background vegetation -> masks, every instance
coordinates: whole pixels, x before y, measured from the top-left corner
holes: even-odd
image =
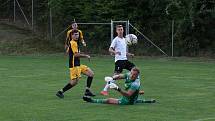
[[[50,38],[50,31],[49,29],[50,25],[49,21],[50,19],[49,15],[50,9],[52,10],[53,30],[53,36],[52,41],[58,46],[63,46],[63,42],[65,37],[65,32],[59,36],[57,36],[58,34],[67,28],[74,19],[78,22],[109,22],[112,20],[130,20],[130,22],[148,37],[157,45],[163,49],[167,54],[171,55],[171,32],[172,22],[174,19],[174,38],[175,56],[214,56],[215,48],[215,1],[213,0],[140,0],[81,0],[34,0],[34,32],[38,33],[43,38]],[[80,29],[84,32],[85,38],[88,43],[88,49],[92,53],[106,53],[110,42],[110,29],[109,25],[80,25]],[[134,30],[130,29],[131,33],[138,35],[139,39],[139,44],[135,47],[131,47],[132,51],[139,55],[161,55],[161,53]],[[0,0],[2,4],[0,8],[1,14],[0,19],[7,18],[13,19],[13,0]],[[31,18],[31,0],[19,0],[19,3],[29,19]],[[20,19],[24,24],[24,20],[18,7],[16,8],[17,14],[17,23]]]

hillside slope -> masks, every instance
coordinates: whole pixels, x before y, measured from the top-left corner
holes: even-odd
[[[33,34],[32,31],[16,27],[16,26],[5,24],[7,23],[1,23],[0,21],[0,54],[8,54],[12,55],[21,54],[21,55],[26,54],[45,53],[55,53],[61,51],[56,47],[55,43],[50,41],[51,40],[42,39]]]

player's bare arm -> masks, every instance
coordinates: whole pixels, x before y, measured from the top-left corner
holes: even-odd
[[[109,87],[116,90],[124,96],[128,97],[132,96],[135,92],[137,90],[130,90],[130,89],[127,91],[120,90],[122,89],[119,87],[114,83],[110,83],[109,85],[111,86]]]
[[[90,56],[86,54],[76,53],[73,55],[76,57],[82,57],[90,59]]]
[[[135,91],[131,90],[126,91],[120,90],[119,92],[124,96],[129,97],[134,94]]]
[[[119,75],[114,75],[113,78],[114,80],[125,79],[125,75],[123,74],[117,74]]]
[[[132,57],[134,57],[134,54],[132,53],[128,53],[127,51],[126,55]]]

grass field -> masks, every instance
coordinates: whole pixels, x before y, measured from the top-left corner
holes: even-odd
[[[143,78],[142,82],[143,90],[145,90],[144,98],[155,98],[158,102],[154,104],[141,104],[125,106],[110,105],[104,104],[97,104],[85,103],[82,99],[86,79],[83,75],[78,85],[65,94],[65,99],[58,99],[55,95],[56,91],[61,88],[67,83],[69,76],[67,65],[67,57],[58,55],[42,56],[0,56],[0,121],[215,121],[215,60],[210,60],[186,58],[138,58],[131,60],[141,68]],[[106,98],[98,94],[104,86],[103,76],[111,75],[114,67],[113,58],[107,57],[93,57],[90,63],[86,59],[82,59],[82,63],[86,64],[94,70],[95,76],[92,87],[93,91],[97,94],[96,98]],[[120,95],[111,89],[109,97],[119,97]],[[122,82],[118,84],[122,87],[123,83]]]

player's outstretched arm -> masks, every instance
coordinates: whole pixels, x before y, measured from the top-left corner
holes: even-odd
[[[134,94],[135,90],[131,90],[125,91],[121,90],[121,88],[120,88],[114,83],[110,83],[109,86],[111,89],[114,89],[121,93],[123,96],[129,97]]]
[[[125,74],[116,74],[118,75],[114,75],[112,78],[115,80],[125,79]]]
[[[127,51],[126,55],[132,57],[134,57],[134,54],[132,53],[128,53]]]
[[[135,91],[131,90],[126,91],[120,90],[122,91],[118,91],[124,96],[129,97],[134,94]]]
[[[76,57],[81,57],[90,59],[90,56],[86,54],[76,53],[73,55]]]

